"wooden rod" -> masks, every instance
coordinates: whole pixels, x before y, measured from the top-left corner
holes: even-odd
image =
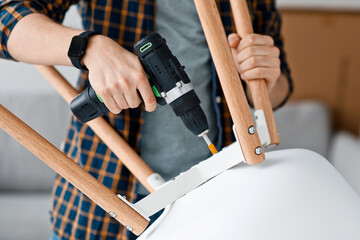
[[[255,80],[249,81],[248,85],[251,92],[254,104],[255,110],[260,110],[261,108],[264,112],[269,132],[270,138],[270,145],[275,145],[280,144],[280,141],[276,124],[273,112],[271,103],[268,92],[267,85],[264,79]],[[246,0],[230,0],[234,20],[238,35],[243,39],[246,35],[254,33],[253,29],[250,15]]]
[[[147,179],[154,173],[151,169],[140,157],[128,144],[102,117],[100,117],[86,123],[89,125],[89,126],[96,134],[122,162],[130,171],[145,187],[150,193],[156,190],[148,183]],[[79,94],[58,71],[54,67],[50,66],[43,66],[37,65],[36,67],[41,74],[45,77],[60,94],[65,100],[68,104]]]
[[[234,62],[231,53],[226,36],[215,1],[213,0],[194,0],[195,4],[202,26],[221,84],[236,130],[238,139],[245,158],[248,164],[256,164],[261,162],[266,158],[263,151],[258,156],[254,151],[258,147],[262,149],[261,143],[257,132],[252,135],[248,133],[250,126],[254,126],[254,124],[244,91]]]
[[[109,189],[99,182],[91,175],[74,162],[49,142],[0,104],[0,128],[2,129],[15,139],[60,175],[66,179],[88,197],[107,212],[113,212],[115,215],[115,219],[125,226],[131,226],[134,233],[138,235],[142,233],[148,225],[148,221],[128,205]]]

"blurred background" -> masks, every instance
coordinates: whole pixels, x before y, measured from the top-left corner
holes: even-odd
[[[289,103],[275,112],[281,143],[277,149],[296,148],[306,148],[317,152],[329,160],[355,190],[360,194],[360,140],[359,136],[360,124],[360,0],[277,0],[277,5],[282,14],[283,22],[282,30],[285,41],[285,48],[294,83],[295,91]],[[0,239],[47,239],[50,234],[50,228],[48,211],[50,207],[50,195],[55,173],[9,136],[0,130]],[[68,106],[32,65],[0,60],[0,103],[10,110],[60,149],[65,134],[70,114]],[[65,19],[64,24],[71,27],[82,28],[76,7],[72,7]],[[72,84],[76,82],[78,71],[71,67],[59,67],[59,69]]]

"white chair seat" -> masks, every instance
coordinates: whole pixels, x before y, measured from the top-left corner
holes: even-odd
[[[207,240],[231,239],[254,240],[274,239],[278,240],[299,239],[304,240],[317,239],[360,239],[360,198],[328,161],[320,155],[308,150],[297,149],[270,152],[266,154],[267,159],[261,164],[254,166],[250,166],[243,163],[231,169],[224,172],[176,201],[165,215],[156,221],[138,240],[186,239]],[[231,151],[222,158],[233,157]],[[235,149],[235,144],[229,147]]]

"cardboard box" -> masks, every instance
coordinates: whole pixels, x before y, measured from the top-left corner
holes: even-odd
[[[325,102],[329,107],[332,113],[335,128],[347,130],[359,135],[360,119],[360,13],[343,12],[321,12],[299,11],[290,11],[282,10],[283,24],[283,33],[285,40],[285,48],[294,81],[295,91],[292,100],[309,99],[316,99]]]

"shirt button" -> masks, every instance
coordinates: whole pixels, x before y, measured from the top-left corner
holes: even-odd
[[[216,97],[216,101],[219,105],[222,101],[222,98],[219,96]]]
[[[65,143],[63,140],[60,144],[60,148],[59,146],[60,151],[64,152],[65,147]]]

